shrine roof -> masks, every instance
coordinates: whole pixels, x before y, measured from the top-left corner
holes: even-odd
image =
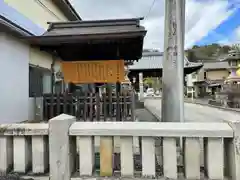
[[[131,19],[121,19],[99,20],[81,21],[59,22],[49,23],[49,27],[47,31],[43,35],[39,36],[33,36],[30,38],[28,38],[32,44],[38,44],[47,45],[59,43],[66,43],[70,42],[81,43],[81,40],[86,40],[95,39],[95,40],[104,38],[105,39],[131,38],[132,37],[145,37],[146,31],[144,27],[139,25],[142,18],[133,18]]]
[[[144,27],[140,25],[140,21],[144,18],[133,18],[129,19],[118,19],[100,20],[82,21],[60,22],[49,23],[49,28],[43,35],[39,36],[34,36],[25,38],[32,45],[39,46],[43,48],[48,50],[57,52],[63,60],[68,60],[87,59],[85,58],[94,59],[103,59],[107,60],[114,59],[123,59],[127,60],[132,59],[140,59],[142,55],[143,44],[143,40],[147,32]]]

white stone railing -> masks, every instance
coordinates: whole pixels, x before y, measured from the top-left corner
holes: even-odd
[[[187,179],[200,179],[200,167],[204,166],[205,173],[209,179],[222,179],[226,176],[234,180],[240,180],[240,148],[239,144],[240,126],[238,122],[226,123],[165,123],[143,122],[76,122],[75,117],[63,114],[50,120],[48,124],[39,123],[29,124],[12,124],[0,126],[0,170],[3,175],[11,171],[27,175],[29,171],[32,176],[41,174],[46,177],[50,176],[50,180],[63,180],[78,179],[82,177],[109,176],[115,176],[113,154],[119,146],[121,167],[120,172],[122,177],[158,177],[157,168],[162,167],[162,176],[174,179],[178,179],[179,173],[178,167],[183,166],[184,174]],[[135,150],[139,145],[135,140],[135,137],[140,137],[140,150],[142,169],[140,173],[136,174],[136,170],[134,166],[134,158]],[[95,153],[99,150],[100,154],[100,174],[97,175],[95,167]],[[179,148],[182,149],[183,161],[178,163]],[[177,142],[180,137],[183,138],[183,143],[182,148],[177,146]],[[49,168],[49,175],[46,174]]]

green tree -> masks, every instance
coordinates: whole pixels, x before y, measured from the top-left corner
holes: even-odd
[[[218,60],[218,57],[224,54],[227,54],[230,49],[230,46],[226,45],[223,46],[216,43],[211,44],[202,46],[200,46],[195,45],[190,49],[186,50],[186,53],[187,51],[189,61],[193,61],[204,60]]]
[[[149,77],[147,77],[143,79],[143,81],[144,85],[149,87],[152,88],[154,83],[154,82],[153,78]]]
[[[199,46],[197,45],[195,45],[191,48],[194,49],[199,48]]]

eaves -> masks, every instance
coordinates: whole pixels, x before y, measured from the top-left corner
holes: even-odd
[[[22,37],[28,36],[32,36],[35,34],[33,34],[20,26],[14,23],[8,19],[1,15],[0,16],[0,25],[1,29],[0,31],[3,32],[8,32],[15,36]]]

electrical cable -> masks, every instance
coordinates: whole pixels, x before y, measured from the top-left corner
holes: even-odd
[[[42,4],[41,0],[34,0],[41,5],[41,6],[47,10],[59,20],[62,21],[62,19],[60,18],[51,10],[43,3]]]
[[[147,19],[147,18],[150,14],[153,7],[156,1],[157,0],[153,0],[151,5],[149,9],[147,14],[144,16],[144,20]]]

